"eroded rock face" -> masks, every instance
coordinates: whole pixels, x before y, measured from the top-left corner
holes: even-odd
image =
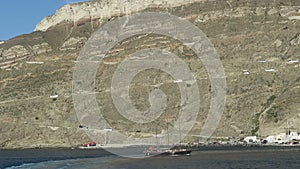
[[[0,48],[0,63],[3,59],[2,54],[3,50],[4,49]]]
[[[47,43],[40,43],[42,44],[33,45],[32,49],[35,54],[38,55],[48,53],[52,51],[52,50],[51,46]]]
[[[171,7],[177,6],[194,2],[200,2],[204,0],[174,0],[170,1],[166,0],[163,1],[159,0],[146,0],[142,1],[136,0],[103,0],[101,1],[95,1],[82,3],[70,4],[64,6],[56,11],[54,15],[46,17],[36,26],[35,31],[45,31],[51,27],[63,22],[72,23],[75,25],[80,23],[113,16],[119,15],[130,14],[130,13],[142,10],[150,6]]]
[[[76,25],[81,23],[118,15],[131,14],[129,13],[140,11],[149,7],[155,6],[160,7],[171,7],[178,6],[195,2],[204,2],[204,0],[175,0],[169,1],[167,0],[163,1],[159,0],[146,0],[142,1],[134,0],[102,0],[100,1],[95,1],[82,3],[70,4],[64,6],[56,11],[57,12],[53,15],[45,18],[36,26],[35,31],[45,31],[51,27],[63,22],[70,23]],[[199,16],[198,19],[199,22],[205,22],[209,19],[217,17],[224,17],[228,16],[235,17],[241,17],[247,14],[263,15],[265,14],[269,15],[273,15],[279,13],[284,17],[291,19],[300,19],[300,6],[288,7],[290,6],[285,6],[279,10],[275,8],[267,9],[266,7],[252,8],[254,9],[241,7],[233,9],[229,9],[211,12],[206,12]],[[229,6],[231,6],[230,1],[228,1]]]
[[[285,17],[291,20],[300,20],[300,6],[296,6],[290,7],[284,6],[286,7],[282,7],[280,11],[280,15],[283,17]]]
[[[0,52],[1,59],[0,60],[0,68],[2,69],[10,67],[13,65],[17,64],[17,62],[31,56],[32,55],[24,46],[20,45],[16,45],[6,49],[1,49]]]
[[[14,46],[8,49],[3,51],[2,53],[2,57],[8,60],[9,59],[13,59],[18,58],[25,57],[29,55],[30,55],[30,53],[24,46],[20,45],[15,45],[17,46]]]
[[[62,51],[75,50],[80,48],[84,45],[87,40],[87,38],[85,37],[71,37],[70,39],[65,42],[64,43],[60,49]]]
[[[261,16],[264,15],[271,15],[280,14],[284,17],[286,17],[290,19],[297,19],[297,17],[293,18],[291,17],[294,16],[296,13],[297,7],[291,7],[281,6],[280,9],[273,7],[269,9],[270,8],[262,7],[257,7],[253,8],[245,7],[239,7],[232,9],[228,9],[213,11],[204,12],[199,15],[196,20],[196,22],[206,22],[215,19],[219,18],[223,18],[227,17],[234,18],[243,17],[249,15]],[[300,5],[299,8],[300,10]]]
[[[295,46],[296,45],[300,45],[300,33],[298,36],[291,40],[290,44]]]

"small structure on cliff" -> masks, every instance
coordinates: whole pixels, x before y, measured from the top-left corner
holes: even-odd
[[[50,95],[50,98],[55,101],[56,99],[57,101],[58,95],[59,94],[53,94],[55,95]]]

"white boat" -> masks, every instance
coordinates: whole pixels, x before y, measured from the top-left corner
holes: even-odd
[[[152,146],[151,146],[144,152],[145,156],[179,156],[183,155],[190,156],[192,151],[191,149],[183,148],[156,148]]]

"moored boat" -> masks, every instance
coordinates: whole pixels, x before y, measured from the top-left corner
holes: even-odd
[[[181,149],[183,148],[177,149],[163,148],[159,148],[149,147],[149,149],[148,149],[144,152],[145,156],[174,156],[187,155],[187,156],[191,155],[191,150],[189,149]]]

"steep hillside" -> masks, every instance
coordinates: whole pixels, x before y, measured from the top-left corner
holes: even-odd
[[[139,11],[154,11],[167,12],[187,19],[198,27],[204,32],[214,45],[221,58],[225,70],[227,85],[227,97],[226,108],[214,136],[232,136],[256,134],[262,136],[284,132],[287,126],[300,132],[300,66],[296,61],[300,59],[300,2],[296,0],[256,0],[204,1],[181,0],[173,3],[153,4],[149,1],[136,3],[140,7],[118,12],[111,12],[115,9],[115,4],[100,2],[88,2],[64,6],[54,15],[46,18],[38,25],[35,32],[27,35],[22,35],[0,43],[0,146],[7,148],[18,147],[55,146],[74,146],[90,140],[80,127],[73,105],[72,92],[72,77],[77,58],[82,47],[94,31],[104,24],[127,13]],[[129,135],[154,135],[156,129],[152,124],[136,125],[117,114],[110,95],[110,85],[113,73],[120,62],[130,54],[141,49],[156,47],[169,50],[181,57],[195,74],[201,96],[201,109],[198,122],[190,133],[194,135],[198,135],[208,112],[211,95],[208,75],[200,60],[185,46],[179,42],[169,38],[150,34],[125,40],[117,45],[99,67],[95,88],[98,101],[104,111],[103,115],[113,127]],[[169,95],[168,107],[165,113],[160,119],[162,125],[158,128],[159,132],[166,129],[166,120],[171,119],[171,124],[179,109],[180,101],[177,85],[169,82],[173,79],[167,74],[156,70],[147,70],[137,75],[132,84],[130,91],[132,102],[140,110],[145,110],[149,108],[148,94],[160,84],[159,88]],[[197,136],[189,136],[186,141],[197,140]],[[53,100],[49,97],[58,94],[58,98]],[[109,13],[106,9],[113,9]],[[136,134],[140,128],[144,129]]]

